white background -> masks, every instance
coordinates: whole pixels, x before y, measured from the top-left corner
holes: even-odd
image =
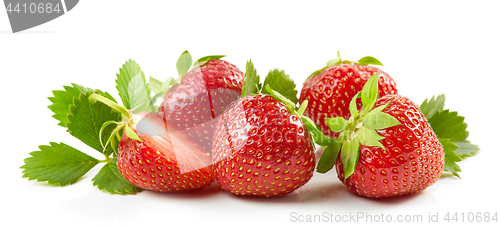
[[[1,202],[0,221],[26,225],[34,224],[49,225],[170,225],[184,222],[230,224],[292,224],[291,212],[303,215],[330,213],[337,215],[354,214],[358,212],[374,215],[423,215],[423,220],[428,222],[428,215],[438,213],[441,224],[446,212],[491,212],[500,212],[498,188],[498,118],[499,105],[498,82],[500,56],[499,3],[493,1],[381,1],[270,2],[250,1],[246,2],[182,1],[82,1],[69,13],[49,23],[12,35],[6,12],[0,11],[0,56],[2,137],[0,191]],[[59,188],[23,178],[20,167],[29,153],[50,142],[63,142],[100,159],[101,155],[68,134],[57,123],[49,109],[51,92],[73,83],[107,91],[119,99],[114,80],[120,66],[129,59],[137,60],[146,74],[163,80],[176,74],[175,63],[178,56],[187,48],[195,59],[207,55],[225,54],[227,60],[244,70],[247,59],[251,58],[261,76],[276,67],[283,69],[295,79],[300,91],[302,81],[310,74],[323,66],[340,51],[344,59],[356,60],[367,55],[377,57],[385,66],[381,68],[394,78],[400,93],[420,104],[427,97],[443,93],[447,96],[446,107],[466,117],[471,142],[480,146],[481,154],[460,162],[462,179],[444,177],[421,194],[400,198],[372,200],[353,195],[339,182],[334,171],[324,175],[316,174],[308,184],[292,194],[271,199],[238,197],[223,191],[216,183],[200,192],[164,194],[145,191],[135,195],[122,196],[105,193],[92,186],[91,178],[100,170],[100,164],[74,185]],[[491,222],[479,225],[495,225]]]

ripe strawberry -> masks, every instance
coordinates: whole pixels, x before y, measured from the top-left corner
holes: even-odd
[[[356,62],[342,61],[339,54],[339,58],[329,61],[328,66],[312,74],[305,82],[300,94],[299,104],[306,100],[310,102],[305,114],[318,124],[323,133],[333,138],[339,135],[331,131],[325,121],[326,118],[341,117],[347,119],[351,116],[348,107],[350,101],[357,93],[361,91],[363,86],[370,77],[375,73],[379,73],[379,96],[381,97],[390,94],[397,94],[396,83],[389,75],[378,68],[370,66],[367,64],[382,65],[379,61],[372,57],[365,57]],[[358,109],[362,103],[358,101]]]
[[[237,67],[232,64],[217,58],[207,61],[200,66],[194,68],[182,77],[181,83],[173,86],[165,95],[162,103],[159,109],[159,114],[164,116],[169,125],[175,125],[178,129],[183,130],[206,151],[210,154],[212,145],[214,129],[219,117],[228,105],[239,98],[242,90],[243,74]]]
[[[388,95],[377,100],[375,107],[384,105],[393,100],[383,111],[397,119],[401,124],[376,131],[378,134],[385,137],[381,142],[385,148],[361,145],[358,163],[353,174],[344,181],[345,177],[342,162],[338,158],[336,166],[338,176],[349,189],[361,196],[379,198],[389,197],[417,193],[435,183],[442,173],[444,164],[444,155],[443,148],[417,105],[407,98],[399,95]]]
[[[318,166],[320,172],[325,172],[335,162],[339,179],[352,191],[361,196],[373,198],[384,198],[418,193],[436,182],[443,170],[444,164],[444,153],[443,148],[426,119],[417,106],[408,98],[398,95],[388,95],[378,99],[376,76],[367,82],[361,93],[363,108],[359,113],[354,106],[357,96],[351,101],[350,108],[352,115],[348,122],[342,118],[331,118],[326,120],[331,129],[336,132],[340,132],[339,139],[326,148]]]
[[[222,118],[217,125],[214,139],[212,160],[216,177],[223,189],[238,195],[250,195],[270,197],[289,193],[304,185],[312,177],[315,166],[315,155],[311,136],[300,118],[290,106],[270,95],[261,94],[253,96],[244,96],[232,105],[223,113]]]
[[[189,190],[208,186],[214,179],[211,162],[205,151],[197,144],[190,139],[183,131],[169,132],[169,129],[175,131],[172,126],[164,123],[163,118],[159,115],[147,112],[142,112],[133,116],[133,121],[138,123],[132,124],[131,128],[143,142],[131,138],[124,134],[119,145],[117,163],[121,174],[130,182],[139,187],[150,190],[164,192]]]
[[[141,188],[160,192],[181,191],[189,190],[208,186],[214,179],[213,170],[210,157],[206,153],[197,143],[192,141],[184,132],[165,122],[164,118],[160,115],[148,112],[142,112],[135,114],[97,94],[92,94],[91,99],[98,100],[110,106],[124,115],[124,120],[118,124],[112,135],[118,134],[118,130],[124,129],[118,148],[117,164],[120,172],[129,182]]]

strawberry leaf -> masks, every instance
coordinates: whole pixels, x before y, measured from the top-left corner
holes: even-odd
[[[444,170],[451,173],[459,178],[458,172],[462,172],[460,168],[456,163],[467,157],[475,155],[479,152],[479,146],[471,144],[471,142],[467,140],[469,133],[466,129],[467,125],[464,121],[464,117],[459,116],[457,112],[452,112],[448,109],[444,109],[445,101],[445,95],[441,94],[436,97],[433,96],[430,100],[426,99],[420,106],[420,109],[427,119],[429,124],[438,138],[445,152],[445,163]]]
[[[338,157],[341,147],[341,142],[340,142],[336,140],[329,145],[328,146],[324,151],[318,163],[317,168],[317,172],[321,173],[325,173],[332,169]]]
[[[380,61],[375,58],[370,56],[365,56],[367,57],[364,57],[358,60],[358,63],[361,65],[376,65],[383,66],[383,65]]]
[[[64,90],[55,90],[51,92],[55,96],[47,98],[53,103],[47,107],[54,113],[53,117],[59,121],[59,126],[66,127],[66,123],[68,122],[67,116],[70,112],[70,105],[73,104],[73,98],[78,98],[80,95],[80,93],[97,92],[102,95],[116,102],[112,96],[109,93],[98,90],[95,91],[92,89],[81,86],[77,84],[72,84],[72,86],[64,86]]]
[[[439,138],[439,142],[442,144],[445,155],[445,161],[444,170],[451,173],[456,176],[460,178],[458,172],[462,172],[461,171],[460,167],[456,164],[456,162],[460,162],[462,160],[459,155],[454,152],[458,147],[458,146],[454,144],[448,139]]]
[[[401,123],[394,117],[386,113],[382,112],[377,112],[371,111],[373,112],[369,112],[365,117],[365,120],[363,124],[366,127],[372,129],[383,129],[398,125]]]
[[[442,94],[435,97],[433,96],[430,100],[426,99],[424,101],[420,106],[420,109],[421,111],[427,119],[431,118],[435,113],[440,111],[444,110],[445,99],[445,95],[443,94]]]
[[[295,107],[296,103],[293,102],[286,97],[284,96],[280,93],[274,90],[267,84],[265,87],[266,94],[268,94],[279,100],[285,104],[286,104],[290,112],[295,113]]]
[[[365,115],[370,111],[371,111],[375,103],[378,98],[378,73],[375,73],[374,75],[370,77],[363,87],[361,92],[361,96],[363,107],[362,111],[361,109],[361,114]]]
[[[142,190],[131,183],[124,178],[119,171],[117,166],[117,162],[116,158],[112,158],[114,159],[110,159],[110,162],[103,166],[96,176],[92,179],[93,185],[98,187],[98,189],[106,191],[113,194],[134,194],[139,192]]]
[[[288,99],[292,101],[294,106],[298,101],[297,95],[298,91],[295,89],[296,85],[289,75],[284,72],[284,70],[274,69],[269,72],[264,81],[263,86],[264,88],[268,85],[275,91],[276,91]],[[265,94],[270,94],[270,93],[266,91],[268,90],[266,89],[262,91]]]
[[[462,158],[470,157],[476,155],[478,152],[479,154],[479,147],[476,145],[471,144],[471,142],[469,141],[464,141],[462,142],[451,142],[454,144],[458,146],[458,147],[454,152],[460,156]]]
[[[344,142],[342,145],[340,156],[341,160],[343,164],[344,172],[344,181],[350,176],[354,173],[357,163],[359,155],[359,142],[358,140],[354,140],[350,142]]]
[[[337,117],[333,118],[327,118],[325,119],[326,123],[333,132],[339,132],[344,131],[348,123],[344,118],[340,117]]]
[[[453,142],[458,142],[465,141],[470,132],[466,131],[467,125],[464,121],[464,117],[458,116],[458,112],[451,112],[448,110],[443,110],[431,115],[433,116],[427,119],[434,132],[438,138],[443,138],[448,139]]]
[[[46,181],[50,184],[57,184],[55,185],[63,186],[74,183],[91,169],[100,161],[63,143],[58,144],[58,143],[51,142],[49,147],[44,145],[40,146],[39,145],[40,151],[31,152],[29,157],[24,160],[25,164],[19,168],[23,169],[23,178],[28,178],[28,180]]]
[[[128,125],[127,123],[124,128],[125,132],[126,135],[130,138],[134,140],[136,140],[142,142],[143,142],[134,130],[131,129]]]
[[[143,111],[149,111],[152,109],[148,109],[148,104],[150,100],[150,91],[148,86],[146,86],[146,81],[144,75],[139,73],[130,80],[127,89],[129,100],[130,107],[132,107],[128,109],[134,109],[133,113],[137,113]]]
[[[129,91],[129,83],[135,76],[140,75],[141,79],[142,77],[145,85],[145,77],[139,65],[133,60],[129,60],[120,68],[120,72],[117,76],[116,83],[116,87],[118,91],[124,107],[127,109],[131,109],[136,106],[131,106],[130,99],[135,97],[131,97]],[[149,96],[149,86],[146,90]]]
[[[364,126],[360,128],[360,132],[357,138],[360,143],[366,146],[374,146],[379,147],[385,150],[385,148],[381,142],[380,144],[380,140],[385,139],[385,137],[381,136],[373,129],[372,129]]]
[[[313,137],[315,143],[321,146],[327,146],[331,144],[335,139],[329,137],[321,132],[316,125],[313,120],[305,116],[300,116],[301,121],[302,121],[307,129],[311,134]]]
[[[193,64],[193,68],[198,67],[200,67],[207,63],[208,61],[213,60],[217,60],[222,58],[226,56],[224,55],[209,55],[211,56],[206,56],[199,59]]]
[[[359,115],[359,112],[357,108],[357,100],[360,93],[357,93],[352,99],[350,102],[349,106],[349,110],[351,114],[352,117],[355,118]]]
[[[98,102],[92,103],[89,99],[90,93],[82,93],[79,98],[74,98],[73,103],[70,107],[70,112],[68,116],[68,121],[67,125],[68,131],[72,135],[84,143],[107,156],[114,151],[108,146],[105,151],[100,141],[99,135],[103,124],[108,121],[121,121],[121,114],[113,110],[105,104]],[[109,126],[102,130],[102,140],[108,140],[114,128],[113,126]]]
[[[187,50],[185,51],[184,51],[178,59],[176,63],[176,66],[179,76],[182,76],[186,74],[191,66],[193,62],[193,60],[191,55]]]
[[[149,78],[149,82],[148,84],[151,91],[155,93],[159,93],[163,91],[162,87],[164,83],[150,76]]]
[[[305,79],[304,83],[308,80],[315,75],[319,74],[320,73],[327,68],[329,67],[327,66],[326,66],[322,68],[313,72],[312,74],[308,76],[306,80]]]
[[[250,59],[246,65],[246,69],[243,82],[242,91],[241,97],[252,95],[257,93],[260,92],[260,87],[259,89],[258,85],[260,82],[260,76],[258,75],[253,63]]]

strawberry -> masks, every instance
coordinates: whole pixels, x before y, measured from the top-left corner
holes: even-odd
[[[302,115],[307,105],[307,100],[299,109],[295,108],[297,99],[294,81],[282,70],[275,69],[270,71],[262,84],[252,61],[248,61],[246,67],[241,98],[226,109],[216,127],[214,138],[212,161],[216,178],[223,189],[237,195],[246,195],[270,197],[283,195],[294,191],[309,181],[313,174],[315,166],[315,156],[313,144],[314,134],[309,134],[309,128],[314,125],[310,119]]]
[[[328,62],[326,67],[315,72],[306,80],[301,91],[299,102],[301,103],[305,100],[309,100],[309,106],[304,114],[310,118],[319,125],[323,133],[333,138],[339,135],[330,130],[325,122],[325,118],[340,117],[348,119],[350,116],[348,105],[350,101],[357,93],[361,91],[363,86],[370,77],[375,73],[379,73],[379,96],[384,96],[390,94],[397,94],[396,83],[389,75],[378,68],[370,66],[368,64],[377,65],[382,65],[379,61],[372,57],[367,57],[361,58],[358,62],[344,61],[340,58],[340,54],[338,52],[338,58]],[[358,109],[362,103],[358,101]]]
[[[213,156],[214,170],[217,180],[224,189],[238,195],[273,196],[278,196],[292,192],[306,183],[312,177],[315,164],[314,149],[311,136],[298,116],[289,111],[285,104],[272,96],[261,94],[254,96],[246,96],[238,100],[225,112],[217,125],[214,137]]]
[[[368,80],[361,93],[361,99],[363,107],[359,113],[356,106],[357,94],[350,103],[351,116],[348,121],[340,117],[327,119],[326,122],[333,132],[339,132],[339,137],[326,148],[318,164],[318,172],[327,172],[335,162],[339,179],[352,191],[361,196],[373,198],[382,198],[413,194],[421,191],[435,183],[442,173],[444,165],[444,152],[441,144],[419,108],[408,98],[398,95],[387,95],[378,99],[378,87],[377,80],[378,74]]]
[[[181,82],[175,85],[166,92],[158,113],[164,116],[169,125],[175,125],[178,129],[183,130],[206,151],[210,154],[211,150],[214,130],[219,117],[227,106],[232,102],[238,99],[242,90],[243,74],[237,67],[230,63],[219,59],[224,56],[209,56],[196,61],[193,69],[185,74],[180,73],[181,77]]]
[[[120,172],[128,181],[140,188],[161,192],[182,191],[199,188],[210,185],[214,178],[210,157],[206,153],[198,144],[190,139],[188,135],[174,126],[167,123],[164,118],[160,115],[148,112],[140,112],[135,114],[97,94],[92,94],[90,98],[104,103],[123,114],[124,119],[118,125],[111,135],[119,135],[118,130],[125,129],[118,146],[117,166]]]

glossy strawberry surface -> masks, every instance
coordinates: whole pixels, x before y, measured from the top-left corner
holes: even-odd
[[[134,118],[136,124],[132,127],[142,141],[134,140],[124,134],[119,144],[117,164],[120,172],[128,181],[141,188],[160,192],[183,191],[204,187],[210,185],[214,178],[211,162],[205,151],[196,143],[192,141],[185,133],[176,129],[171,126],[166,126],[162,116],[155,114],[142,112]]]
[[[226,110],[217,126],[214,139],[212,160],[216,177],[222,188],[237,195],[274,196],[279,196],[293,191],[305,184],[312,177],[315,166],[315,157],[311,136],[298,116],[290,113],[285,104],[268,95],[244,96]]]
[[[357,93],[361,91],[367,80],[375,73],[379,72],[379,97],[391,94],[397,94],[396,84],[392,78],[386,73],[376,67],[351,64],[339,64],[327,68],[310,78],[305,82],[300,94],[299,102],[301,103],[305,100],[310,101],[304,114],[310,118],[318,124],[322,132],[331,137],[339,136],[335,132],[331,131],[325,121],[325,118],[329,118],[342,117],[347,119],[351,116],[348,107],[351,100]],[[358,100],[358,108],[361,108],[361,102]]]
[[[232,64],[222,60],[211,60],[202,66],[194,69],[187,73],[182,79],[181,83],[174,86],[165,94],[164,99],[159,110],[159,114],[163,115],[168,123],[184,131],[207,152],[210,153],[213,139],[213,133],[219,117],[228,105],[239,98],[242,90],[243,74],[237,67]]]
[[[398,95],[388,95],[377,100],[375,107],[383,105],[394,99],[383,111],[396,118],[402,124],[381,130],[377,130],[378,134],[385,137],[381,142],[385,148],[385,150],[379,147],[360,146],[360,152],[359,159],[353,174],[344,182],[344,175],[343,166],[339,158],[337,159],[336,166],[338,177],[350,190],[361,196],[373,198],[382,198],[398,196],[421,192],[428,187],[435,183],[442,173],[444,165],[444,153],[442,147],[427,121],[417,106],[412,101],[405,97]]]

